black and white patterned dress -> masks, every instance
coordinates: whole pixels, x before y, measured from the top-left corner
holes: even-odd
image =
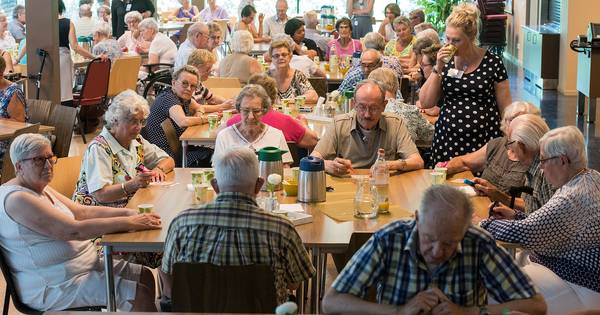
[[[507,80],[507,73],[501,58],[487,51],[477,69],[469,73],[463,74],[461,78],[453,78],[447,75],[449,70],[455,68],[454,59],[444,66],[442,77],[442,95],[440,116],[435,126],[435,133],[432,146],[433,154],[433,163],[447,161],[453,157],[476,151],[490,140],[503,135],[500,130],[500,123],[501,119],[495,96],[494,84]]]

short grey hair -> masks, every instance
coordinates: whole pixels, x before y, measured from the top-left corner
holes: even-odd
[[[369,32],[364,36],[363,43],[365,49],[373,49],[382,52],[384,51],[386,45],[385,40],[383,36],[377,32]]]
[[[567,157],[570,162],[572,169],[576,170],[587,167],[588,161],[585,143],[583,135],[577,127],[573,126],[567,126],[551,130],[544,135],[540,140],[540,148],[546,158],[564,155]]]
[[[399,88],[399,81],[395,71],[389,68],[385,68],[381,67],[372,71],[369,75],[368,79],[371,79],[377,81],[383,87],[385,91],[393,93],[395,95]]]
[[[240,92],[236,99],[235,108],[240,113],[242,100],[246,97],[257,97],[261,98],[261,103],[264,114],[271,108],[271,100],[266,91],[262,86],[254,84],[247,84]]]
[[[79,16],[81,17],[86,16],[88,17],[92,17],[92,10],[90,5],[88,4],[82,4],[79,8]]]
[[[209,32],[208,27],[205,23],[201,22],[194,22],[189,28],[187,32],[187,37],[190,38],[194,37],[197,34],[204,30],[206,30],[206,35],[210,35],[208,34]]]
[[[97,33],[100,34],[110,37],[112,32],[111,28],[109,24],[105,22],[101,22],[96,24],[93,29],[93,34]]]
[[[176,80],[180,78],[181,73],[186,72],[196,76],[197,80],[200,80],[199,72],[198,72],[197,68],[189,64],[187,64],[182,67],[174,72],[172,76],[172,80]]]
[[[472,204],[467,195],[456,188],[449,185],[433,185],[424,192],[418,211],[418,217],[421,222],[427,218],[429,212],[433,211],[437,212],[432,214],[435,217],[443,216],[447,218],[454,218],[450,222],[462,222],[466,227],[470,226],[474,209]],[[442,207],[435,207],[434,204],[443,205]]]
[[[159,31],[159,26],[157,22],[154,18],[144,18],[140,23],[138,27],[141,29],[143,28],[147,29],[152,30],[156,33],[160,32]]]
[[[246,30],[238,30],[233,33],[231,43],[231,48],[233,52],[241,53],[245,54],[249,54],[252,49],[254,44],[254,40],[251,33]]]
[[[316,12],[317,11],[311,10],[304,13],[304,19],[305,27],[308,29],[316,29],[316,25],[318,24],[318,16]]]
[[[48,138],[40,134],[32,133],[27,133],[18,136],[13,140],[10,146],[10,158],[13,166],[25,159],[30,157],[34,154],[40,151],[47,146],[51,148],[51,143]]]
[[[286,33],[277,33],[273,35],[271,43],[274,43],[279,41],[283,41],[288,42],[289,45],[292,51],[296,50],[295,49],[296,44],[290,35],[284,34]]]
[[[106,5],[102,5],[97,8],[97,15],[99,16],[101,11],[105,11],[109,16],[111,13],[110,7]],[[137,11],[133,11],[131,12],[136,12],[140,13]],[[129,13],[131,13],[130,11]],[[125,22],[125,19],[124,20]]]
[[[234,146],[225,149],[224,151],[213,157],[213,165],[215,172],[215,177],[218,185],[221,190],[229,188],[230,189],[241,188],[255,185],[259,175],[259,169],[258,160],[255,152],[248,147]]]
[[[124,22],[125,20],[126,24],[129,19],[134,19],[140,22],[143,20],[143,17],[141,13],[137,11],[131,11],[127,13],[126,13],[124,17]]]
[[[20,5],[16,5],[13,9],[13,15],[12,15],[14,19],[17,19],[19,14],[24,13],[25,13],[25,6],[18,4]]]
[[[539,149],[539,142],[543,135],[549,131],[549,128],[544,119],[539,116],[531,114],[523,114],[513,119],[510,125],[510,140],[522,143],[529,152],[534,152],[538,153]]]
[[[358,94],[360,89],[364,86],[370,85],[378,88],[382,97],[381,99],[382,105],[385,101],[385,92],[386,90],[379,81],[375,80],[369,78],[361,81],[356,85],[355,94],[355,98]]]
[[[120,93],[113,99],[104,116],[106,128],[110,130],[117,123],[122,122],[141,112],[142,112],[145,120],[149,114],[149,107],[147,101],[141,96],[132,90],[128,89]]]
[[[440,38],[438,32],[434,29],[428,28],[430,29],[426,29],[419,31],[421,32],[416,33],[415,38],[416,36],[417,40],[421,38],[426,38],[430,39],[433,43],[434,44],[440,44]]]
[[[516,117],[523,114],[533,114],[541,117],[541,111],[534,105],[528,102],[522,101],[514,101],[504,110],[503,117],[501,123],[501,130],[505,133],[507,133],[510,122]]]

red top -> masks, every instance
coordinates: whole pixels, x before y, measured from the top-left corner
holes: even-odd
[[[306,131],[305,127],[297,120],[288,115],[273,110],[269,110],[268,112],[261,117],[261,121],[266,124],[282,131],[285,137],[286,141],[293,141],[297,143],[303,138]],[[227,126],[230,126],[241,121],[241,117],[239,113],[230,118],[227,122]]]

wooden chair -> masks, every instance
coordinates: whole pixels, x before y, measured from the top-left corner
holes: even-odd
[[[202,85],[208,88],[241,88],[241,84],[238,78],[228,77],[209,77],[206,81],[202,82]]]
[[[54,173],[55,175],[49,185],[51,187],[60,193],[70,198],[74,193],[79,175],[79,171],[81,166],[82,156],[74,156],[68,157],[59,158],[57,163],[54,167]]]
[[[317,93],[319,97],[323,97],[325,98],[328,91],[327,86],[326,79],[322,77],[308,77],[309,81],[311,84],[313,88]]]
[[[29,116],[29,122],[42,124],[46,125],[53,106],[52,102],[48,100],[28,99],[26,100]]]
[[[95,121],[104,114],[104,106],[106,103],[110,74],[111,64],[110,58],[104,61],[97,57],[88,64],[82,89],[80,94],[73,94],[73,105],[79,109],[79,129],[84,143],[87,143],[85,136],[85,132],[87,127],[88,121]]]
[[[68,156],[70,146],[73,134],[73,131],[77,115],[77,109],[71,107],[60,105],[56,105],[53,110],[48,120],[48,125],[55,126],[54,134],[56,138],[53,147],[53,151],[56,156],[60,158]]]
[[[180,168],[182,161],[182,151],[181,142],[180,142],[173,124],[170,119],[166,119],[160,124],[166,137],[169,147],[174,154],[176,158],[175,159],[176,166]]]
[[[275,280],[273,272],[268,265],[221,266],[205,263],[177,263],[173,265],[172,312],[236,313],[272,313],[277,305],[276,301]]]
[[[108,88],[107,97],[111,98],[117,95],[124,90],[130,89],[135,91],[138,77],[138,73],[142,60],[141,56],[125,56],[114,60],[114,61],[111,67]]]
[[[15,170],[12,162],[10,156],[8,148],[4,155],[2,163],[2,167],[0,179],[0,184],[4,184],[11,179],[15,178]],[[38,124],[33,124],[33,125],[22,128],[15,131],[9,142],[9,147],[13,140],[18,136],[27,133],[38,133],[40,125]]]

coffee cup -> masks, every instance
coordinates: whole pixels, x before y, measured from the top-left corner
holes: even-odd
[[[153,204],[142,204],[138,205],[138,210],[140,214],[149,213],[151,213],[153,210]]]
[[[216,127],[218,120],[218,115],[216,114],[208,114],[207,117],[208,122],[210,130]]]
[[[437,185],[444,184],[446,179],[443,173],[435,171],[431,171],[430,174],[431,184],[433,185]]]
[[[193,170],[192,172],[191,170],[192,181],[192,185],[198,185],[203,183],[204,171],[202,170]]]

